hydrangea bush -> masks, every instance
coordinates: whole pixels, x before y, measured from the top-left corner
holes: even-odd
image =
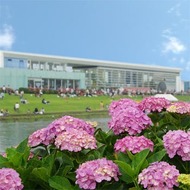
[[[147,97],[140,102],[136,102],[131,99],[124,99],[113,101],[109,106],[109,111],[108,131],[104,131],[94,122],[90,122],[77,118],[69,116],[64,116],[51,122],[47,127],[38,130],[33,133],[16,147],[7,148],[5,153],[0,156],[0,189],[18,190],[22,189],[43,190],[78,190],[82,189],[97,190],[109,190],[116,189],[120,190],[131,189],[142,190],[140,189],[157,190],[187,189],[190,187],[189,183],[190,167],[190,104],[186,102],[182,102],[172,103],[163,98]]]

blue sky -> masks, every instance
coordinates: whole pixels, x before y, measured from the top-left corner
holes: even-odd
[[[5,0],[0,0],[0,50],[4,50],[44,54],[93,59],[112,61],[164,66],[182,68],[181,76],[182,80],[190,80],[190,0],[85,0]]]

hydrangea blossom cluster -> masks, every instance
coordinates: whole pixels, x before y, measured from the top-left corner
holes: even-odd
[[[183,185],[187,186],[190,190],[190,174],[180,174],[178,177],[177,182],[182,184]]]
[[[148,127],[152,124],[151,119],[141,110],[137,107],[136,107],[129,106],[124,109],[118,110],[116,114],[115,112],[111,119],[108,123],[108,127],[113,130],[114,134],[118,135],[119,134],[126,132],[130,135],[135,135],[141,133],[142,130]]]
[[[138,176],[138,183],[142,185],[143,185],[144,188],[148,190],[173,190],[174,185],[175,186],[178,186],[178,183],[176,182],[179,175],[179,172],[174,165],[171,165],[166,162],[162,161],[160,162],[156,162],[152,163],[149,167],[143,170]]]
[[[73,129],[71,128],[72,129],[67,129],[67,130],[61,133],[56,137],[55,142],[56,147],[60,149],[61,150],[68,150],[72,152],[77,152],[82,150],[82,148],[88,149],[94,149],[98,146],[96,146],[96,141],[95,137],[87,133],[86,131],[82,130]]]
[[[180,156],[181,157],[183,161],[190,161],[190,131],[188,132],[186,132],[181,130],[177,130],[175,131],[168,131],[163,137],[164,146],[170,158],[172,158],[176,155]]]
[[[78,184],[80,188],[85,189],[91,190],[96,189],[96,183],[99,183],[103,181],[103,180],[110,181],[111,181],[112,177],[115,181],[118,181],[118,175],[120,175],[118,166],[110,160],[105,159],[107,158],[101,158],[103,159],[91,160],[93,161],[88,161],[80,165],[78,169],[76,171],[76,184]]]
[[[74,128],[80,130],[80,129],[84,130],[89,134],[93,135],[95,131],[95,129],[92,124],[81,119],[72,117],[73,116],[64,116],[54,121],[50,124],[49,123],[48,127],[50,131],[50,132],[54,132],[55,134],[59,133],[59,132],[64,130],[66,128]],[[64,127],[64,128],[62,127],[63,125]]]
[[[188,113],[189,115],[190,111],[190,103],[184,102],[176,102],[174,103],[169,106],[168,105],[167,111],[170,112],[175,113],[184,114]]]
[[[7,156],[6,152],[4,152],[0,154],[2,156],[6,158]]]
[[[48,131],[47,128],[43,128],[41,129],[40,129],[31,134],[28,139],[28,144],[30,147],[34,147],[40,144],[48,145],[49,144],[49,140],[47,140],[47,135]]]
[[[169,100],[165,99],[166,98],[155,97],[151,96],[153,97],[148,97],[143,99],[139,104],[139,108],[147,113],[154,112],[160,112],[165,109],[171,104]]]
[[[111,116],[118,112],[118,110],[124,109],[129,106],[136,107],[138,107],[138,103],[137,103],[131,99],[130,99],[124,98],[126,99],[121,99],[117,101],[112,101],[109,107],[109,115],[111,115]]]
[[[33,147],[37,146],[41,144],[48,145],[55,142],[56,137],[65,132],[69,129],[75,129],[79,131],[86,131],[87,133],[88,134],[92,136],[94,134],[95,130],[93,126],[90,123],[80,119],[69,116],[65,116],[61,118],[54,121],[45,128],[40,129],[31,134],[28,139],[28,145],[32,147]]]
[[[114,147],[115,151],[117,152],[121,152],[125,153],[127,150],[132,152],[134,154],[139,152],[145,149],[151,149],[149,150],[153,151],[153,147],[154,145],[152,141],[143,136],[128,136],[121,139],[118,139],[115,144]]]
[[[4,168],[0,169],[0,190],[22,190],[24,186],[22,185],[21,180],[18,173],[13,169],[11,168]]]

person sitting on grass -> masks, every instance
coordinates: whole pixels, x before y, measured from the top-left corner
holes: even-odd
[[[45,100],[43,97],[42,102],[44,104],[49,104],[50,102]]]
[[[40,114],[44,114],[45,112],[44,108],[42,108],[39,113]]]
[[[86,112],[90,112],[91,110],[91,108],[90,107],[86,107]]]
[[[35,114],[39,114],[38,108],[35,108],[33,113]]]
[[[18,112],[20,107],[19,103],[17,101],[14,106],[14,110]]]
[[[21,100],[20,98],[20,102],[24,104],[27,104],[29,102],[27,100],[22,98]]]
[[[9,113],[8,109],[5,109],[3,113],[3,116],[8,116],[9,114]]]
[[[4,112],[2,108],[0,111],[0,116],[4,116]]]

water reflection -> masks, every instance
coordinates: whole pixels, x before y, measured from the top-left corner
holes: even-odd
[[[24,121],[6,122],[0,121],[0,153],[5,151],[6,148],[13,146],[17,146],[20,142],[26,138],[32,133],[37,130],[45,127],[55,119],[49,120],[44,120],[40,119],[42,120],[32,121]],[[102,128],[103,130],[107,130],[107,126],[108,118],[92,118],[90,117],[85,119],[85,120],[96,121],[98,122],[98,126]]]

